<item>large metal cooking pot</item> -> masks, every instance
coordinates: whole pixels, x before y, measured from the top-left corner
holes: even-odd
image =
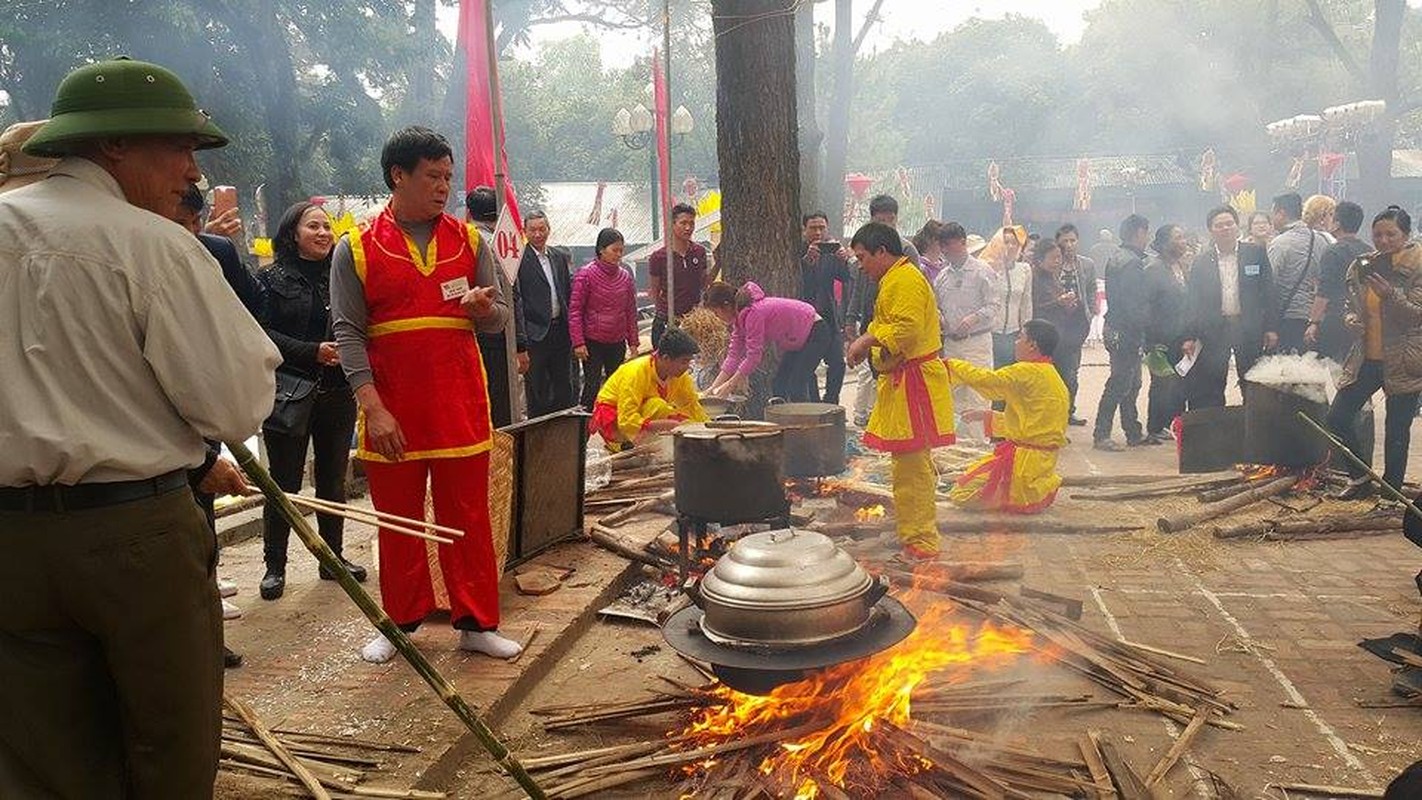
[[[701,623],[703,634],[712,641],[734,645],[803,646],[831,641],[858,632],[869,621],[872,607],[885,595],[888,585],[883,580],[875,581],[855,560],[823,534],[804,530],[784,529],[747,535],[736,542],[703,579],[692,597],[704,613]]]
[[[676,508],[680,514],[725,524],[759,521],[786,514],[788,507],[784,486],[783,467],[784,433],[779,427],[767,423],[735,421],[685,425],[675,428],[673,453]]]
[[[785,445],[785,474],[790,477],[802,478],[835,475],[846,469],[846,412],[841,405],[826,403],[782,403],[767,405],[764,414],[766,421],[787,427]]]

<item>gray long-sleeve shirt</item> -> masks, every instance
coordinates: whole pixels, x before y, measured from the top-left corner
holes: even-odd
[[[1280,317],[1284,319],[1308,319],[1324,251],[1330,243],[1323,235],[1314,231],[1301,221],[1295,221],[1269,243],[1268,250],[1269,263],[1272,268]]]
[[[368,337],[368,316],[364,287],[356,271],[347,235],[337,243],[332,256],[330,298],[334,332],[342,366],[353,389],[374,381],[367,353]],[[474,284],[481,287],[493,287],[496,312],[485,319],[475,321],[476,331],[486,332],[502,332],[511,312],[509,302],[504,296],[496,272],[497,268],[488,242],[481,242],[477,255],[477,264]],[[400,227],[413,239],[420,252],[426,252],[433,237],[434,220],[415,223],[399,222]]]

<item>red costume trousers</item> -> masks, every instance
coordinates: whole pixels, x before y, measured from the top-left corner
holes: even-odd
[[[372,501],[377,510],[413,519],[423,519],[426,481],[428,475],[436,523],[466,531],[466,535],[449,544],[437,545],[438,558],[451,606],[451,621],[456,630],[491,631],[499,627],[498,583],[488,507],[489,479],[489,453],[459,458],[415,459],[392,463],[364,462]],[[379,578],[383,609],[403,630],[412,631],[437,608],[424,539],[379,530]]]

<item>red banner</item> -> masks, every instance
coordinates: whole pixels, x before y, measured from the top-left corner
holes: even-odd
[[[487,18],[485,0],[461,0],[457,48],[465,53],[467,76],[466,103],[466,147],[465,158],[466,192],[478,186],[495,186],[495,179],[493,135],[488,46],[489,37],[487,27],[493,21]],[[522,229],[521,218],[507,166],[506,145],[499,158],[506,181],[505,201],[516,227]]]

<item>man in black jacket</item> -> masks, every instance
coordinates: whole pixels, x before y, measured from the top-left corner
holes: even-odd
[[[550,229],[549,222],[543,211],[534,211],[524,217],[524,229],[528,242],[521,257],[517,282],[524,312],[524,335],[530,364],[525,374],[525,387],[528,416],[532,418],[569,408],[575,404],[570,367],[573,360],[567,313],[571,292],[571,277],[568,253],[547,246]]]
[[[1213,243],[1205,247],[1192,265],[1187,284],[1191,340],[1183,344],[1184,355],[1196,357],[1196,363],[1185,379],[1187,404],[1190,409],[1224,406],[1229,361],[1232,352],[1242,393],[1245,389],[1244,377],[1263,351],[1277,346],[1278,317],[1273,291],[1273,276],[1267,253],[1258,245],[1239,241],[1238,213],[1230,206],[1220,206],[1207,213],[1207,226]]]
[[[1122,446],[1111,438],[1111,429],[1118,409],[1127,444],[1133,446],[1147,443],[1139,420],[1137,404],[1141,383],[1141,360],[1148,315],[1144,281],[1145,246],[1150,236],[1149,220],[1133,213],[1120,224],[1121,245],[1105,264],[1107,307],[1104,337],[1110,360],[1110,371],[1097,411],[1093,437],[1095,450],[1120,451]]]
[[[826,378],[823,396],[813,375],[808,395],[814,400],[838,405],[846,370],[843,342],[839,336],[845,325],[844,307],[850,298],[855,278],[848,265],[849,254],[842,244],[827,240],[828,223],[826,214],[817,211],[802,216],[802,243],[794,250],[800,266],[800,299],[811,304],[836,334],[835,340],[824,356]],[[835,293],[835,282],[840,286],[839,298]]]
[[[1186,325],[1186,262],[1188,245],[1184,230],[1179,225],[1167,224],[1157,229],[1153,245],[1154,255],[1146,265],[1144,276],[1145,297],[1148,323],[1145,332],[1145,350],[1163,355],[1163,364],[1158,356],[1146,360],[1148,364],[1153,361],[1148,392],[1147,443],[1158,444],[1172,440],[1169,431],[1176,416],[1186,409],[1181,378],[1173,368],[1182,356],[1181,347]]]

